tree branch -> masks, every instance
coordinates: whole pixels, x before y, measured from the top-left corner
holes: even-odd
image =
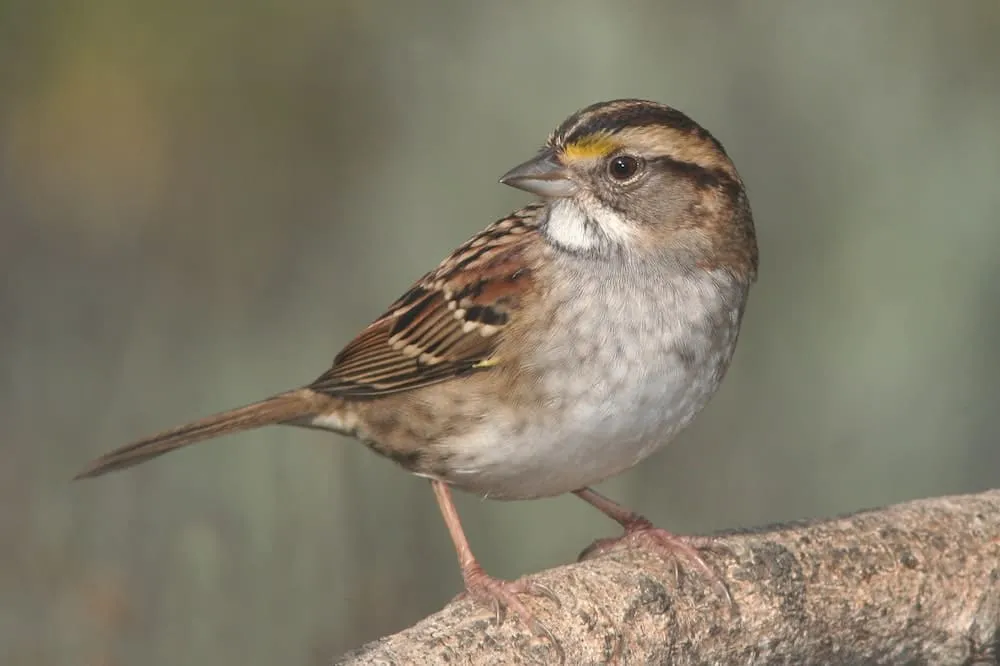
[[[1000,490],[980,494],[922,500],[830,520],[786,524],[759,530],[718,535],[717,546],[703,552],[704,559],[723,576],[735,602],[732,607],[691,567],[676,571],[674,564],[645,553],[620,549],[597,558],[539,573],[531,578],[553,590],[563,603],[559,609],[546,599],[527,598],[526,603],[559,641],[567,664],[702,664],[711,663],[880,664],[996,664],[1000,646],[1000,494]],[[550,641],[534,636],[514,616],[497,627],[491,610],[462,599],[412,627],[359,648],[336,661],[344,665],[557,663],[560,651]]]

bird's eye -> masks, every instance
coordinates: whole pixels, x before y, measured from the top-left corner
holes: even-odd
[[[616,180],[623,181],[630,179],[638,172],[640,164],[637,158],[629,155],[620,155],[611,160],[608,167],[609,174]]]

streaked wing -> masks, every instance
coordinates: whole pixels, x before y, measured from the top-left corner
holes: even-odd
[[[308,387],[333,396],[371,398],[421,387],[493,367],[497,359],[492,358],[500,337],[520,307],[523,297],[532,289],[532,275],[525,265],[524,247],[536,233],[539,204],[527,207],[493,224],[461,246],[435,270],[427,274],[338,354],[331,368]]]

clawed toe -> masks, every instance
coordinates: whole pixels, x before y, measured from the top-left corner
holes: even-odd
[[[599,539],[579,554],[579,560],[589,559],[606,553],[620,544],[653,551],[665,559],[673,562],[676,578],[680,577],[680,556],[691,563],[705,576],[713,581],[713,585],[721,596],[725,598],[730,608],[734,608],[733,599],[721,576],[706,563],[698,550],[720,550],[719,544],[710,537],[681,537],[656,527],[646,518],[613,501],[590,488],[584,487],[573,492],[577,496],[620,524],[626,532],[621,537]]]
[[[545,638],[551,642],[560,656],[560,663],[564,662],[564,655],[562,647],[559,642],[547,627],[537,619],[534,615],[524,604],[520,597],[524,595],[542,597],[555,603],[557,607],[561,607],[561,603],[556,594],[547,586],[525,579],[510,581],[493,578],[478,568],[466,573],[465,578],[466,589],[463,595],[494,608],[496,623],[500,626],[504,621],[506,611],[512,611],[535,635]]]
[[[521,593],[544,598],[552,602],[558,609],[562,607],[561,601],[552,589],[540,583],[521,579],[523,580],[515,581],[515,584],[522,584]]]
[[[605,538],[597,540],[582,552],[579,557],[580,561],[605,554],[621,544],[628,546],[653,552],[674,563],[675,577],[680,578],[681,565],[679,559],[686,561],[712,582],[716,591],[730,606],[734,605],[731,593],[719,574],[709,566],[699,551],[703,550],[718,549],[718,544],[709,537],[682,537],[660,528],[655,527],[645,521],[643,523],[628,527],[625,534],[620,537]]]
[[[712,582],[717,594],[725,599],[730,608],[734,605],[731,593],[720,575],[709,566],[699,551],[713,546],[712,540],[705,537],[682,537],[662,529],[650,527],[634,532],[632,537],[641,548],[644,542],[654,550],[667,557],[681,555]],[[675,574],[679,577],[679,567],[675,558]]]

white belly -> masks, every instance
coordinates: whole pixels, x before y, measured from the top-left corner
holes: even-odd
[[[458,437],[448,447],[455,453],[450,466],[453,485],[498,499],[515,499],[557,495],[590,485],[628,469],[668,442],[705,406],[718,387],[733,352],[741,311],[722,311],[718,299],[708,295],[715,284],[706,282],[705,289],[694,289],[680,296],[665,289],[662,302],[651,303],[647,294],[623,293],[611,286],[576,302],[589,302],[593,307],[586,313],[568,303],[546,337],[540,340],[531,364],[543,368],[545,400],[532,409],[498,410],[478,428]],[[732,334],[719,334],[720,323],[731,324]]]

